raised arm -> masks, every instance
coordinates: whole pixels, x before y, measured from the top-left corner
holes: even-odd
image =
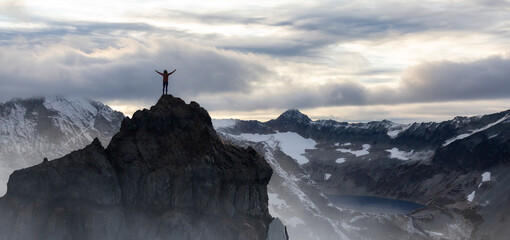
[[[173,74],[176,70],[175,68],[173,71],[169,73],[169,75]]]
[[[156,70],[154,71],[157,72],[159,74],[163,76],[164,74]]]

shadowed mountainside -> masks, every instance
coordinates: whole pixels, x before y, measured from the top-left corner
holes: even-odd
[[[272,219],[268,211],[267,185],[272,175],[272,170],[265,160],[251,148],[242,148],[225,144],[220,140],[212,126],[208,113],[195,102],[187,103],[170,95],[165,95],[149,110],[136,111],[132,119],[126,118],[122,123],[120,131],[112,139],[109,145],[105,150],[97,139],[83,149],[75,151],[61,158],[14,172],[9,179],[7,195],[0,199],[0,239],[6,239],[255,239],[265,239]]]

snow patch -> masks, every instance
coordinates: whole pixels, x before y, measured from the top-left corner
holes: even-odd
[[[331,174],[326,173],[324,177],[324,180],[328,180],[331,176]]]
[[[342,163],[346,161],[346,159],[344,158],[339,158],[334,162],[337,163]]]
[[[489,136],[489,139],[491,139],[498,136],[498,134],[494,134],[494,135]]]
[[[502,118],[484,127],[478,129],[472,130],[468,133],[461,134],[455,137],[446,140],[442,146],[444,147],[452,143],[452,142],[466,138],[474,134],[485,130],[493,126],[502,122],[508,118],[510,116],[508,115],[507,115]]]
[[[465,198],[470,202],[472,202],[475,196],[476,191],[474,191]]]
[[[352,144],[349,142],[345,143],[342,143],[344,144],[338,143],[333,144],[338,147],[341,146],[349,146]]]
[[[369,151],[368,151],[371,147],[371,145],[369,144],[363,144],[361,150],[342,149],[338,149],[336,150],[345,153],[349,153],[355,155],[357,157],[363,156],[369,154]]]
[[[312,139],[303,137],[296,133],[292,132],[277,132],[279,133],[262,135],[260,134],[250,134],[244,133],[240,135],[241,138],[249,141],[258,142],[273,140],[277,141],[279,143],[278,145],[283,152],[288,155],[294,159],[300,164],[304,164],[308,163],[308,159],[303,155],[306,149],[315,149],[316,142]]]
[[[443,233],[431,231],[424,231],[426,232],[430,235],[436,237],[443,237],[444,235]]]
[[[410,152],[400,151],[398,148],[394,147],[395,148],[384,150],[390,153],[390,158],[393,158],[405,161],[409,160],[414,154],[414,150],[413,150]]]
[[[482,182],[492,181],[491,180],[491,173],[489,172],[485,172],[481,175],[482,177]]]
[[[491,181],[491,173],[489,172],[485,172],[480,176],[482,177],[482,181],[481,182],[478,186],[480,188],[483,182],[486,182]]]

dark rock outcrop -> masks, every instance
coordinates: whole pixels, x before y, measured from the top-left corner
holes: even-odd
[[[119,133],[115,135],[106,149],[96,140],[84,149],[76,151],[62,158],[40,164],[33,167],[16,171],[10,177],[7,194],[0,200],[0,239],[266,239],[268,228],[272,219],[268,211],[267,187],[272,171],[266,161],[251,148],[242,148],[225,144],[219,139],[213,128],[208,113],[195,102],[186,104],[180,99],[165,94],[150,110],[137,111],[131,119],[124,119]]]
[[[62,158],[40,164],[33,167],[16,171],[10,176],[7,193],[0,201],[0,239],[119,239],[127,235],[121,203],[121,191],[116,174],[107,158],[106,153],[99,140],[95,139],[91,144],[83,149],[73,152]]]
[[[102,144],[107,145],[111,139],[119,130],[121,123],[125,116],[120,112],[115,111],[108,106],[98,102],[82,98],[57,96],[42,97],[25,99],[13,99],[0,104],[0,197],[5,194],[9,176],[15,170],[39,164],[44,158],[53,159],[59,158],[75,150],[81,149],[88,145],[94,138],[98,138]]]

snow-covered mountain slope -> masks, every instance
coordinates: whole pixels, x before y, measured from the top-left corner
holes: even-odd
[[[230,120],[231,125],[218,127],[218,130],[232,135],[251,136],[252,140],[261,141],[280,136],[290,136],[295,133],[297,137],[281,139],[284,152],[286,146],[301,147],[300,152],[287,153],[299,162],[312,178],[328,194],[340,193],[357,195],[362,194],[386,196],[425,203],[436,194],[421,193],[417,195],[399,195],[398,189],[388,189],[388,182],[396,182],[401,176],[392,172],[397,169],[408,175],[417,169],[436,172],[456,170],[463,171],[477,170],[481,171],[506,160],[497,156],[485,161],[470,160],[466,162],[465,158],[471,159],[475,156],[461,156],[456,152],[469,152],[473,146],[467,146],[467,149],[460,149],[473,139],[477,139],[476,144],[486,141],[491,141],[493,146],[500,146],[510,137],[510,133],[506,133],[510,128],[510,111],[483,116],[471,117],[458,117],[452,120],[439,123],[429,123],[399,124],[384,120],[379,122],[357,123],[338,122],[331,120],[312,121],[305,115],[296,110],[289,110],[276,119],[264,123],[255,121]],[[420,177],[425,177],[432,173],[419,173]],[[449,161],[443,158],[458,159],[459,162]],[[304,140],[310,143],[303,148]],[[504,150],[493,149],[503,154]]]
[[[428,206],[428,208],[409,215],[430,239],[458,235],[460,239],[479,239],[484,236],[493,239],[501,239],[505,232],[504,227],[499,227],[502,232],[489,233],[489,224],[505,224],[492,216],[498,216],[500,220],[510,217],[510,210],[507,199],[510,194],[510,190],[506,187],[510,181],[501,174],[507,169],[510,170],[510,111],[475,117],[457,117],[452,120],[439,123],[425,123],[401,124],[385,121],[362,123],[351,123],[328,120],[312,121],[305,115],[296,110],[289,110],[276,119],[267,122],[232,120],[230,125],[218,128],[219,131],[236,137],[251,136],[250,140],[257,140],[262,143],[280,140],[282,146],[295,145],[292,141],[313,141],[317,144],[300,150],[299,155],[294,161],[299,163],[320,190],[326,194],[379,196],[417,202]],[[280,139],[270,136],[298,134],[300,139]],[[483,180],[486,173],[491,172],[491,180]],[[498,212],[490,209],[508,209]],[[503,191],[503,197],[499,191]]]
[[[114,134],[118,131],[124,115],[99,102],[78,98],[57,96],[23,99],[13,99],[0,105],[0,196],[5,193],[7,180],[13,170],[27,167],[42,162],[44,158],[53,159],[90,144],[95,137],[99,138],[103,145],[107,145]]]
[[[287,227],[290,239],[301,240],[376,239],[381,240],[388,239],[429,239],[429,234],[414,226],[415,219],[409,216],[393,214],[375,214],[346,210],[335,207],[321,192],[307,174],[291,156],[299,152],[303,146],[292,149],[285,147],[284,141],[304,141],[298,134],[283,137],[273,134],[255,136],[251,134],[235,135],[219,132],[220,136],[224,141],[243,146],[251,146],[264,156],[273,169],[273,175],[268,185],[269,207],[271,215],[280,218]]]

